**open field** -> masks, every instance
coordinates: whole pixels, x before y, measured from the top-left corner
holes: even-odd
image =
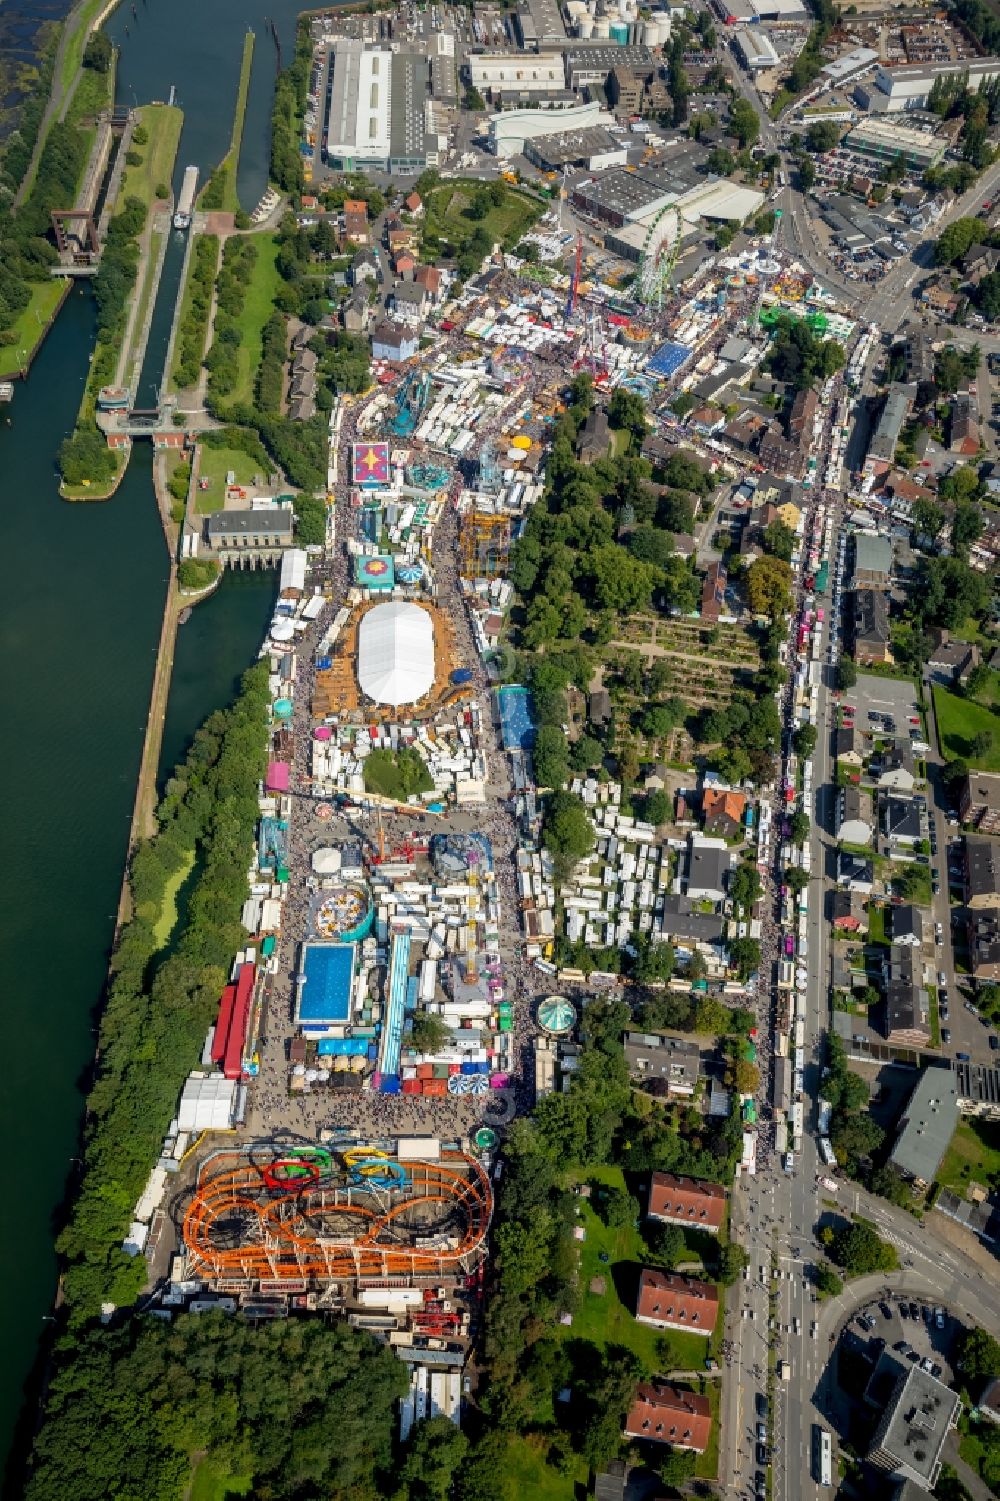
[[[497,1494],[501,1501],[516,1498],[529,1498],[533,1501],[573,1501],[579,1489],[586,1486],[588,1475],[586,1463],[580,1459],[577,1475],[565,1475],[545,1462],[549,1443],[543,1435],[523,1437],[510,1436],[506,1452],[503,1478],[498,1486]]]
[[[194,1471],[187,1495],[190,1501],[229,1501],[229,1498],[248,1495],[253,1487],[253,1476],[235,1476],[228,1473],[221,1473],[219,1469],[208,1461],[202,1461]]]
[[[78,127],[82,121],[95,116],[111,105],[113,98],[114,68],[103,74],[89,68],[81,70],[66,116],[66,123]]]
[[[491,206],[483,218],[475,219],[467,212],[475,195],[483,189],[483,183],[459,179],[432,189],[425,202],[425,230],[458,247],[480,228],[494,241],[524,234],[543,213],[543,207],[513,189],[507,192],[503,203],[497,207]]]
[[[224,504],[226,477],[231,470],[235,475],[235,483],[248,486],[259,471],[259,465],[245,453],[236,449],[213,447],[203,444],[200,449],[199,478],[209,480],[209,487],[205,490],[196,489],[196,508],[199,514],[209,514],[222,508]]]
[[[261,357],[263,328],[273,311],[273,299],[282,280],[276,269],[277,241],[273,235],[265,233],[254,236],[258,254],[251,280],[247,288],[243,311],[240,317],[242,340],[239,350],[239,375],[237,384],[230,399],[232,403],[252,404],[255,378]]]
[[[195,854],[193,850],[187,859],[166,884],[160,913],[154,926],[154,936],[158,948],[163,948],[167,943],[178,918],[177,900],[182,887],[194,866]]]
[[[49,278],[44,281],[31,284],[31,299],[28,305],[13,323],[12,328],[15,338],[11,343],[0,346],[0,378],[6,378],[18,373],[26,365],[32,351],[39,341],[43,329],[53,315],[67,288],[61,279]]]
[[[170,185],[183,122],[183,112],[175,106],[161,105],[147,105],[139,111],[141,122],[150,137],[146,145],[132,148],[140,153],[143,159],[139,167],[127,167],[122,177],[116,208],[121,208],[126,197],[137,197],[149,208],[155,199],[155,187],[161,184]]]
[[[1000,1184],[1000,1123],[983,1120],[960,1120],[936,1176],[940,1185],[964,1195],[970,1182],[977,1182],[986,1187]]]
[[[941,753],[945,759],[963,759],[985,771],[1000,771],[1000,718],[990,709],[939,687],[934,687],[933,695]],[[995,738],[995,745],[985,757],[973,758],[971,751],[972,740],[981,732],[990,732]]]

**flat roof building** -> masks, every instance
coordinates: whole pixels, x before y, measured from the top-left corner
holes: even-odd
[[[665,1085],[667,1092],[672,1095],[689,1097],[694,1094],[701,1071],[701,1052],[697,1043],[690,1039],[661,1033],[645,1033],[626,1031],[624,1038],[624,1053],[630,1073],[641,1083]]]
[[[1000,75],[1000,57],[985,57],[926,64],[901,65],[892,67],[880,66],[872,79],[858,85],[854,96],[862,106],[875,112],[894,112],[924,109],[932,86],[937,78],[964,75],[971,90],[978,91],[982,83]]]
[[[933,1490],[940,1474],[942,1451],[950,1429],[955,1425],[961,1404],[960,1397],[916,1364],[899,1366],[897,1378],[874,1435],[868,1457],[869,1463],[904,1482],[909,1481],[928,1492]]]
[[[906,167],[919,171],[935,166],[942,160],[948,144],[946,140],[919,130],[907,128],[896,123],[891,124],[875,119],[861,121],[847,136],[844,143],[845,147],[856,154],[883,164],[891,163],[901,156]]]
[[[558,171],[565,167],[581,167],[591,171],[601,171],[626,165],[628,156],[627,147],[620,138],[604,127],[592,126],[526,141],[524,151],[527,160],[543,171]]]
[[[565,55],[565,83],[570,89],[578,90],[590,84],[603,84],[613,69],[618,68],[627,70],[637,77],[653,77],[654,65],[651,49],[644,45],[619,45],[609,43],[584,47],[572,46],[567,49]]]
[[[421,54],[368,45],[358,39],[337,39],[331,49],[324,120],[326,163],[338,170],[353,171],[368,168],[406,173],[417,172],[436,161],[436,150],[426,124],[426,108],[430,94],[430,70],[427,58]]]
[[[492,117],[489,123],[489,149],[494,155],[503,158],[525,152],[527,142],[611,123],[610,117],[603,114],[597,101],[547,109],[518,109],[505,111]]]
[[[953,1134],[958,1118],[958,1088],[954,1073],[949,1068],[929,1067],[922,1072],[907,1104],[889,1160],[898,1171],[921,1189],[932,1182]]]
[[[740,62],[750,73],[778,66],[779,56],[770,38],[756,27],[740,27],[734,33],[732,42],[733,48]]]
[[[561,56],[527,56],[522,53],[473,53],[467,58],[471,85],[480,92],[492,95],[502,90],[513,89],[521,93],[542,93],[552,90],[561,90],[565,85],[565,70]]]
[[[1000,847],[987,837],[965,836],[965,860],[966,900],[969,907],[977,910],[1000,907]]]

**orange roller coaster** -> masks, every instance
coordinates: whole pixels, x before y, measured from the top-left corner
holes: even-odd
[[[183,1236],[193,1275],[216,1279],[362,1279],[368,1277],[438,1275],[470,1270],[484,1241],[492,1214],[492,1193],[488,1177],[478,1160],[457,1152],[443,1152],[440,1160],[399,1160],[399,1184],[379,1188],[336,1171],[327,1176],[275,1183],[266,1165],[253,1162],[243,1153],[223,1152],[206,1162],[183,1222]]]

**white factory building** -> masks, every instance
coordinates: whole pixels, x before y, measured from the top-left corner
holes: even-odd
[[[351,171],[371,169],[412,174],[437,163],[438,141],[431,128],[428,60],[417,54],[370,45],[356,39],[338,39],[331,50],[324,114],[326,163],[338,170]]]
[[[872,111],[893,113],[924,108],[935,78],[967,74],[969,88],[977,92],[982,83],[1000,75],[1000,58],[988,57],[941,63],[879,67],[872,78],[867,78],[855,88],[855,98],[861,106]]]
[[[734,32],[732,45],[738,59],[744,68],[751,73],[779,66],[779,56],[768,36],[757,27],[740,27]]]
[[[467,60],[471,83],[481,94],[494,94],[502,92],[546,94],[563,90],[565,86],[565,67],[561,53],[534,56],[522,53],[510,54],[472,54]]]
[[[601,125],[608,126],[613,122],[610,116],[603,113],[597,101],[563,108],[543,110],[528,109],[507,111],[491,118],[489,125],[489,150],[499,157],[509,157],[523,152],[527,141]]]

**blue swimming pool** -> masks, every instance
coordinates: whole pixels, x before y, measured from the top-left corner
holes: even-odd
[[[296,997],[296,1020],[301,1026],[314,1028],[349,1021],[351,1009],[351,996],[355,957],[355,947],[348,944],[307,943],[303,949]]]
[[[526,750],[531,748],[535,739],[535,728],[530,709],[530,697],[527,688],[519,685],[504,685],[497,690],[498,703],[504,747],[508,750]]]

